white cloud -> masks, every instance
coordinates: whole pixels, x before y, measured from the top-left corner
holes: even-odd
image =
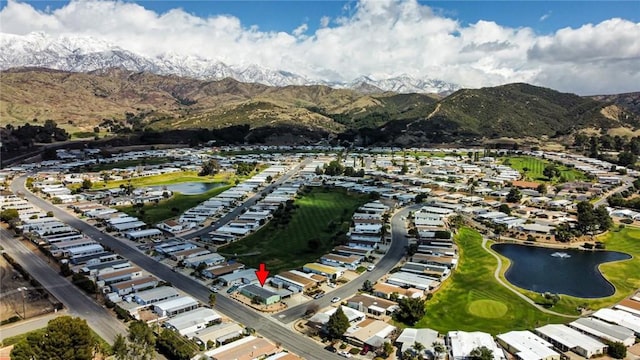
[[[328,26],[330,22],[331,18],[328,16],[322,16],[320,20],[320,26],[323,27],[323,28]]]
[[[403,74],[440,79],[471,87],[489,86],[522,81],[579,93],[606,93],[637,90],[640,81],[640,24],[621,19],[611,19],[598,24],[588,24],[575,29],[567,28],[545,36],[537,35],[531,28],[510,28],[488,20],[466,25],[414,0],[363,0],[346,4],[345,15],[339,18],[321,17],[319,29],[309,34],[307,23],[303,24],[290,33],[263,31],[253,24],[244,24],[236,17],[225,15],[198,17],[177,8],[160,14],[133,3],[115,1],[75,0],[57,10],[40,12],[29,5],[10,0],[0,13],[0,32],[24,35],[34,31],[42,31],[54,36],[69,35],[93,36],[131,51],[150,56],[172,53],[204,57],[234,65],[256,64],[275,69],[282,69],[313,78],[323,78],[327,80],[350,80],[361,75],[381,77]]]
[[[293,30],[292,34],[297,37],[299,37],[305,33],[308,29],[308,25],[306,23],[301,25],[300,26]]]
[[[539,19],[540,22],[542,22],[548,19],[551,15],[551,11],[548,12],[542,15]]]

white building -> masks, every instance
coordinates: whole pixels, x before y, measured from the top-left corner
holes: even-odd
[[[593,338],[567,326],[559,324],[550,324],[537,328],[535,331],[539,336],[553,344],[555,347],[564,352],[568,351],[572,351],[586,358],[590,358],[596,355],[600,355],[606,352],[607,347],[608,346]]]
[[[154,305],[154,312],[162,317],[168,316],[172,316],[189,311],[196,309],[199,305],[198,301],[189,296],[180,297],[174,298],[159,302]]]
[[[509,352],[516,356],[518,359],[525,360],[560,360],[561,356],[560,354],[553,350],[553,345],[545,340],[529,331],[513,331],[498,335],[497,336],[498,342]]]
[[[184,335],[198,331],[221,321],[221,317],[218,313],[211,309],[202,307],[197,309],[180,314],[166,321],[165,326],[179,333],[184,336]]]
[[[496,345],[491,334],[480,332],[451,331],[447,335],[447,339],[452,359],[457,360],[465,360],[470,358],[472,350],[479,347],[483,347],[483,346],[492,351],[494,360],[505,360],[504,352]]]

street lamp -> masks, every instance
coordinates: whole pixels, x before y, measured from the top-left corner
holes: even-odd
[[[25,297],[26,297],[25,293],[28,289],[25,287],[21,287],[17,289],[22,295],[23,314],[23,319],[26,319],[26,314]]]

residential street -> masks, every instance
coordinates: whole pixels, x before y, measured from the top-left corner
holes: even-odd
[[[202,229],[180,236],[180,238],[191,239],[208,233],[216,229],[234,219],[248,208],[252,206],[265,195],[278,187],[294,175],[312,161],[312,159],[306,159],[283,175],[277,180],[263,189],[252,197],[248,199],[241,205],[232,211],[226,214],[221,218],[214,222],[210,225]]]
[[[26,247],[19,238],[15,238],[6,230],[0,228],[0,241],[5,251],[9,254],[20,264],[54,296],[65,305],[69,315],[76,316],[86,319],[91,328],[99,335],[109,343],[113,343],[117,334],[126,334],[127,328],[122,322],[118,320],[106,309],[99,305],[69,281],[58,274],[43,260],[39,257],[34,255],[31,250]],[[36,197],[25,191],[25,195],[29,197]],[[63,211],[56,208],[59,212],[64,213]]]
[[[195,280],[175,272],[128,245],[113,237],[100,231],[94,227],[30,193],[25,187],[26,176],[21,176],[12,182],[11,187],[14,193],[22,192],[25,198],[45,211],[52,211],[57,218],[80,231],[134,263],[148,272],[170,283],[175,287],[193,296],[202,302],[207,303],[210,290]],[[341,359],[338,355],[322,350],[319,344],[281,324],[271,317],[264,316],[229,298],[221,296],[217,299],[215,309],[237,322],[245,326],[254,328],[258,333],[280,344],[287,349],[308,359],[324,360],[331,359]],[[107,323],[100,314],[107,311],[85,297],[74,295],[80,304],[72,303],[68,305],[70,309],[75,309],[80,305],[84,308],[77,313],[93,316],[96,314],[91,327],[99,326],[102,332],[107,332]],[[43,285],[59,288],[61,284],[78,292],[76,288],[57,274],[53,273],[49,270],[46,277],[51,282]],[[113,339],[118,331],[118,327],[114,326],[106,339]],[[21,262],[42,260],[32,256],[26,256],[27,259],[15,259]],[[109,319],[118,323],[124,333],[124,325],[109,315]]]
[[[366,272],[357,278],[330,292],[322,298],[315,300],[296,306],[272,316],[284,323],[290,323],[302,317],[311,304],[316,304],[321,309],[331,304],[331,298],[337,296],[344,299],[356,294],[366,280],[368,280],[374,283],[389,272],[404,256],[408,245],[408,241],[406,237],[406,231],[405,222],[402,218],[407,216],[410,211],[414,211],[423,206],[418,204],[407,207],[395,213],[391,219],[391,226],[392,244],[389,250],[375,266],[374,270]]]

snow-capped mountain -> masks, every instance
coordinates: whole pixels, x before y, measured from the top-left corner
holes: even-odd
[[[280,87],[290,85],[326,85],[336,88],[348,88],[368,93],[391,91],[401,93],[431,93],[448,94],[460,89],[458,85],[434,79],[419,79],[406,75],[382,79],[374,79],[365,75],[350,82],[333,82],[320,79],[312,79],[284,70],[273,70],[256,65],[242,66],[228,65],[222,62],[200,57],[170,53],[154,57],[140,55],[104,41],[89,37],[73,36],[64,36],[54,37],[38,32],[25,35],[16,35],[0,33],[0,70],[18,67],[39,67],[76,72],[86,72],[109,68],[122,68],[132,71],[153,73],[163,75],[174,75],[204,80],[219,80],[230,77],[242,82],[257,83]]]

